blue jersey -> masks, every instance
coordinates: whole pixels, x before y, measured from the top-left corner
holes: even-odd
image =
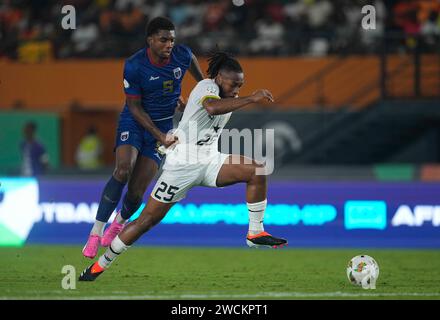
[[[185,73],[191,64],[192,56],[192,52],[187,46],[181,45],[177,45],[173,48],[169,61],[161,65],[154,64],[149,56],[149,48],[141,49],[125,61],[124,72],[124,91],[127,96],[136,96],[141,97],[142,107],[152,120],[158,120],[171,118],[174,114],[178,99],[181,93],[181,83]],[[132,118],[126,103],[120,117],[124,118],[124,116]]]

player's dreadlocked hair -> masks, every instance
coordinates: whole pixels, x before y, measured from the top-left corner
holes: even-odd
[[[146,31],[147,37],[157,33],[160,30],[175,30],[175,27],[173,23],[168,18],[162,17],[156,17],[149,22],[146,28]]]
[[[217,47],[217,49],[213,51],[208,54],[208,59],[209,65],[207,71],[208,76],[212,79],[215,78],[220,70],[232,71],[239,72],[243,71],[241,66],[237,60],[230,54],[226,52],[220,51]]]

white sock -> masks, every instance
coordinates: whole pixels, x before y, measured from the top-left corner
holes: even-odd
[[[263,222],[264,214],[267,204],[267,199],[264,199],[266,200],[260,202],[254,203],[247,203],[247,205],[249,213],[249,234],[254,235],[263,232],[264,230]]]
[[[92,235],[97,235],[102,237],[103,236],[104,228],[106,224],[105,222],[100,222],[102,221],[95,220],[95,222],[92,229],[90,233]]]
[[[111,264],[119,255],[130,247],[130,246],[125,245],[117,235],[115,238],[107,249],[105,253],[99,258],[98,263],[102,268],[108,268]]]
[[[118,223],[123,224],[128,220],[122,218],[120,211],[116,216],[115,218]]]

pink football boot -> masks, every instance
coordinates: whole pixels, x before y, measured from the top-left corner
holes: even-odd
[[[96,255],[98,251],[101,238],[99,235],[94,235],[90,234],[87,242],[82,251],[83,255],[88,258],[93,259]]]
[[[116,217],[115,218],[111,224],[105,231],[103,236],[101,240],[101,245],[105,247],[108,247],[116,236],[120,233],[123,228],[125,224],[118,223]]]

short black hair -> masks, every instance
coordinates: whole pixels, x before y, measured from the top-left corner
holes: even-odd
[[[207,73],[211,79],[215,78],[220,70],[232,71],[237,72],[243,72],[242,68],[239,62],[229,53],[222,51],[221,52],[218,48],[208,54],[208,61],[209,63]]]
[[[161,16],[157,17],[156,17],[149,21],[146,28],[146,33],[147,37],[157,33],[160,30],[175,30],[175,27],[171,20],[165,17],[159,17]]]

